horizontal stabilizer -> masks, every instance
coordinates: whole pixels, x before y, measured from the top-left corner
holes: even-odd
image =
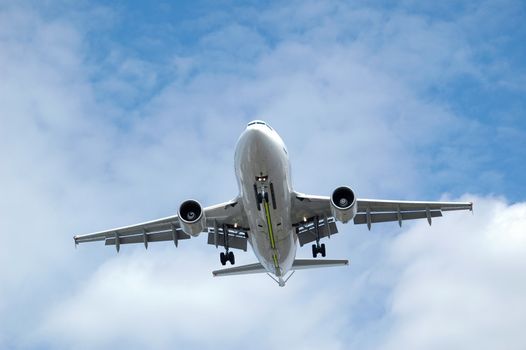
[[[349,260],[325,260],[303,259],[296,259],[293,264],[291,270],[298,270],[316,268],[327,267],[340,266],[344,266],[349,264]]]
[[[236,267],[221,269],[223,270],[217,270],[212,272],[213,276],[216,277],[220,276],[237,275],[250,274],[263,273],[267,272],[263,266],[259,263],[253,263],[255,264],[250,264]]]
[[[349,264],[349,260],[325,260],[303,259],[294,260],[291,270],[298,270],[316,268],[327,267],[340,266],[344,266]],[[234,275],[253,274],[261,273],[265,273],[268,271],[259,263],[255,263],[246,265],[218,270],[212,272],[214,277]]]

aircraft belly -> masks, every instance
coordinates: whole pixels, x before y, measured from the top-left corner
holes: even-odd
[[[250,140],[250,136],[240,139],[236,156],[236,170],[245,209],[249,222],[250,229],[249,236],[249,241],[258,259],[267,270],[278,276],[285,274],[291,267],[295,256],[297,239],[291,225],[290,217],[291,191],[289,163],[282,141],[270,138],[260,138],[256,135]],[[266,194],[264,202],[258,204],[256,193]],[[264,178],[263,182],[257,178]]]
[[[273,247],[267,230],[260,229],[250,235],[250,240],[249,241],[259,261],[264,265],[266,269],[273,273],[284,274],[289,271],[293,263],[296,251],[296,238],[293,230],[285,231],[279,233],[275,237],[274,247]]]

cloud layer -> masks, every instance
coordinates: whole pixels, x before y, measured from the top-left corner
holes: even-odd
[[[76,293],[52,308],[35,337],[49,340],[54,348],[111,348],[115,346],[137,348],[163,348],[177,346],[196,348],[241,347],[248,343],[255,348],[274,348],[285,349],[290,347],[342,349],[351,346],[370,349],[467,348],[493,349],[500,346],[511,349],[520,349],[526,344],[521,325],[526,319],[525,281],[520,276],[525,267],[526,239],[523,231],[526,224],[526,204],[509,205],[497,198],[464,197],[477,203],[476,215],[454,213],[434,222],[430,229],[426,223],[413,224],[396,237],[384,237],[388,244],[375,244],[376,263],[366,254],[371,241],[366,239],[357,246],[348,247],[349,237],[335,237],[329,246],[332,252],[335,244],[343,244],[355,261],[367,261],[367,267],[353,266],[322,273],[314,271],[298,272],[283,290],[263,275],[211,279],[209,271],[216,259],[202,252],[181,255],[167,248],[147,253],[137,252],[107,261],[90,277],[82,283]],[[378,304],[363,308],[370,301]]]
[[[475,215],[468,218],[459,214],[436,222],[432,234],[425,234],[422,225],[416,225],[395,240],[392,249],[392,256],[396,264],[403,267],[393,292],[390,311],[393,323],[384,347],[389,349],[414,348],[438,349],[443,348],[469,348],[490,349],[500,348],[519,349],[526,346],[526,340],[519,325],[525,321],[526,301],[522,293],[526,290],[526,281],[519,276],[526,266],[523,256],[526,250],[526,203],[510,205],[497,198],[474,198],[477,204]]]

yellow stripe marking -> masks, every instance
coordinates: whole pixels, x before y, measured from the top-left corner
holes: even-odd
[[[267,202],[264,202],[265,211],[267,222],[269,236],[272,249],[275,249],[275,241],[274,239],[272,226],[269,208],[269,206]]]
[[[274,238],[272,225],[270,213],[269,206],[268,202],[264,202],[265,213],[267,222],[269,237],[272,250],[276,248],[275,244],[275,240]],[[272,256],[273,257],[274,267],[275,267],[277,271],[279,268],[279,264],[277,254],[275,251]]]

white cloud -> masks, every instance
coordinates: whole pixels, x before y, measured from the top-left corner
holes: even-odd
[[[216,260],[208,254],[194,253],[180,255],[166,249],[149,254],[138,253],[121,256],[106,263],[92,276],[84,282],[81,290],[50,312],[37,336],[50,339],[54,348],[111,348],[118,345],[134,348],[151,348],[160,349],[170,347],[214,348],[232,345],[239,346],[246,342],[257,348],[300,346],[307,349],[316,348],[322,344],[330,349],[338,348],[339,341],[333,338],[334,327],[342,322],[341,317],[334,317],[338,310],[338,305],[325,302],[317,290],[308,291],[309,285],[303,281],[281,289],[263,274],[238,278],[212,278],[209,270]],[[310,317],[300,317],[306,313]]]
[[[370,239],[358,242],[358,246],[337,249],[336,244],[348,245],[350,237],[340,236],[327,243],[331,252],[349,250],[353,262],[349,269],[326,270],[322,273],[299,271],[285,288],[281,289],[263,275],[212,279],[209,271],[217,258],[203,252],[182,254],[164,249],[147,253],[122,254],[101,266],[94,275],[85,280],[77,292],[53,308],[42,325],[37,335],[46,339],[56,348],[108,348],[125,345],[132,348],[162,348],[179,346],[201,348],[240,346],[245,342],[251,343],[251,347],[287,349],[291,347],[341,349],[351,344],[361,348],[397,349],[472,348],[491,349],[502,346],[508,349],[523,349],[526,341],[521,325],[526,321],[526,282],[521,278],[526,250],[526,203],[510,205],[497,198],[465,197],[476,202],[476,213],[450,213],[435,221],[430,229],[425,222],[413,224],[396,237],[386,235],[379,244]],[[378,226],[366,234],[373,237]],[[373,243],[373,250],[365,248]]]
[[[526,345],[526,339],[522,326],[526,321],[526,281],[522,276],[526,268],[526,203],[508,205],[502,199],[465,197],[476,202],[475,216],[467,217],[461,214],[447,216],[435,222],[431,233],[426,231],[424,223],[416,225],[395,240],[392,249],[392,261],[400,270],[393,291],[389,317],[392,326],[382,347],[386,349],[423,349],[463,348],[492,349],[498,348],[523,349]]]

